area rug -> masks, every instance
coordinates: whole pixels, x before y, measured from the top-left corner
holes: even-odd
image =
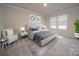
[[[33,42],[33,41],[29,39],[25,42],[27,42],[30,49],[32,53],[32,54],[36,56],[37,55],[41,56],[42,55],[49,49],[54,45],[55,45],[58,39],[57,38],[53,40],[46,45],[42,47]],[[53,43],[53,44],[52,45],[52,43]]]
[[[72,55],[79,55],[79,48],[76,49],[71,46],[74,46],[74,45],[76,46],[79,47],[79,46],[75,45],[76,43],[74,43],[75,41],[73,39],[64,38],[64,37],[58,37],[52,41],[48,43],[48,44],[42,47],[33,42],[32,40],[29,39],[25,41],[28,43],[28,46],[34,56],[72,56]],[[69,40],[71,40],[69,41]],[[72,43],[73,43],[73,44]],[[78,44],[79,44],[79,43]]]

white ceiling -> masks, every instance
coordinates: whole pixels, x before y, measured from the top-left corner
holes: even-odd
[[[78,7],[79,5],[78,3],[47,3],[47,5],[48,6],[44,7],[43,3],[13,3],[9,5],[15,5],[13,6],[19,7],[32,11],[37,12],[43,14],[51,14],[58,11],[62,11],[68,9],[76,7]]]

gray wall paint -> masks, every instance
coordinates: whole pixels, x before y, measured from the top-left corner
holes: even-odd
[[[61,12],[53,13],[52,15],[44,16],[44,15],[42,17],[44,16],[44,19],[42,19],[44,24],[45,23],[46,26],[49,28],[50,30],[56,31],[59,34],[64,36],[68,36],[68,37],[74,37],[74,34],[75,32],[74,32],[74,27],[73,24],[76,19],[79,19],[79,8],[72,9],[67,11],[65,10],[65,11],[61,11]],[[19,8],[13,7],[12,6],[6,6],[5,4],[4,7],[0,6],[0,28],[4,27],[4,28],[12,28],[16,30],[19,31],[20,27],[26,26],[26,24],[28,20],[28,16],[29,14],[34,14],[34,15],[42,15],[38,13],[32,12],[31,11],[23,10]],[[50,16],[59,16],[59,15],[67,14],[68,15],[68,27],[67,30],[58,30],[58,29],[51,29],[49,28],[49,24],[51,24],[49,23]],[[2,11],[4,12],[2,13]],[[2,19],[4,19],[2,20]],[[3,18],[2,18],[3,17]],[[45,20],[44,20],[45,19]],[[2,23],[3,22],[3,23]]]
[[[4,11],[5,16],[4,25],[5,25],[4,28],[12,28],[18,31],[19,31],[20,27],[22,27],[26,26],[28,20],[28,16],[31,14],[35,15],[39,15],[41,14],[37,13],[25,10],[18,8],[17,8],[13,6],[4,6],[5,13]],[[42,20],[43,20],[43,19],[42,18]]]
[[[3,8],[2,7],[4,6],[0,5],[0,30],[3,29]]]
[[[74,37],[74,32],[75,34],[74,27],[74,23],[76,19],[79,19],[79,8],[73,8],[75,9],[71,9],[67,11],[66,10],[64,11],[58,12],[46,17],[45,19],[46,19],[45,25],[50,29],[50,30],[55,31],[59,34],[65,36],[70,37]],[[56,29],[52,29],[49,27],[50,21],[49,23],[51,15],[52,17],[61,15],[66,14],[67,14],[68,16],[68,21],[67,30]]]

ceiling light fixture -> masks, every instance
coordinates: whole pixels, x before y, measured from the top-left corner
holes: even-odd
[[[44,3],[45,8],[47,5],[47,3]]]

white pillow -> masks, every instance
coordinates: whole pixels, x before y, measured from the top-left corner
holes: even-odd
[[[38,31],[41,31],[43,29],[40,27],[39,26]]]

